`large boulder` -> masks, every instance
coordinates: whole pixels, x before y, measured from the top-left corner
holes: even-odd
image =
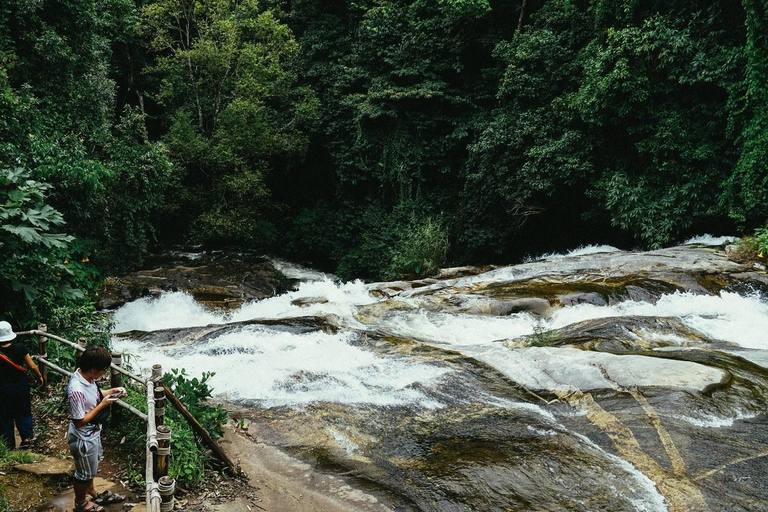
[[[113,277],[106,279],[99,293],[99,306],[103,309],[113,309],[135,299],[146,296],[156,296],[164,292],[183,291],[192,294],[198,301],[221,307],[236,307],[249,300],[261,299],[283,293],[291,288],[293,282],[281,275],[269,260],[261,259],[254,261],[226,261],[213,262],[199,266],[177,266],[138,271],[119,278]]]

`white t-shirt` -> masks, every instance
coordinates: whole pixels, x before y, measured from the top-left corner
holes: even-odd
[[[100,401],[98,389],[96,382],[91,383],[81,375],[79,371],[74,371],[69,382],[67,390],[68,413],[70,419],[80,419],[84,418],[86,414],[97,406]],[[89,423],[79,428],[75,427],[73,421],[70,426],[70,431],[74,432],[80,438],[86,440],[100,437],[100,426],[97,424]]]

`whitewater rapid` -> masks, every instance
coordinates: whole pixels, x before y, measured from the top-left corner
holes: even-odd
[[[641,259],[610,246],[593,245],[562,254],[543,254],[522,264],[464,277],[408,283],[348,282],[286,262],[275,262],[283,274],[302,281],[296,290],[225,311],[208,308],[184,292],[171,292],[130,302],[114,312],[113,349],[126,353],[133,367],[146,374],[158,362],[166,371],[183,368],[191,378],[211,373],[213,393],[259,426],[252,431],[255,438],[268,436],[281,446],[297,447],[394,491],[404,510],[518,510],[524,502],[537,509],[641,511],[700,510],[707,500],[719,511],[757,496],[758,503],[768,503],[748,482],[761,473],[761,448],[768,439],[761,426],[768,389],[768,299],[757,292],[722,291],[714,296],[683,291],[653,296],[653,302],[618,299],[631,294],[612,294],[606,305],[587,303],[549,307],[544,313],[475,314],[520,292],[517,284],[542,275],[558,283],[573,275],[598,281],[615,269],[639,273],[681,257],[687,272],[709,253],[701,248],[643,254]],[[612,351],[611,346],[568,344],[534,346],[533,339],[546,339],[549,331],[603,319],[617,319],[607,331],[638,350]],[[731,238],[703,236],[685,242],[692,245],[721,245]],[[637,317],[678,320],[674,322],[639,321]],[[669,488],[669,481],[681,482],[682,488]]]
[[[581,304],[558,309],[548,318],[536,317],[526,312],[504,316],[489,316],[407,310],[388,316],[377,325],[363,325],[355,316],[358,307],[379,301],[362,282],[338,283],[324,276],[319,280],[303,283],[296,290],[283,295],[246,304],[231,312],[211,311],[183,292],[166,293],[156,298],[143,298],[125,305],[114,314],[115,332],[146,331],[247,321],[316,316],[333,317],[339,324],[364,330],[379,328],[402,337],[459,351],[493,365],[528,387],[542,383],[533,377],[541,365],[540,360],[527,371],[522,367],[535,353],[512,352],[497,342],[548,331],[590,319],[629,316],[672,317],[714,339],[747,349],[768,350],[768,303],[758,294],[745,296],[726,291],[714,296],[679,293],[664,295],[655,303],[627,301],[611,306]],[[293,333],[259,325],[249,325],[200,345],[184,346],[163,346],[148,344],[125,337],[114,337],[114,349],[130,354],[134,364],[146,371],[155,363],[162,364],[166,369],[183,368],[192,376],[214,371],[211,383],[217,393],[230,399],[259,400],[267,406],[305,404],[315,402],[364,403],[377,405],[420,404],[425,407],[440,406],[417,390],[418,386],[433,386],[449,370],[408,358],[377,354],[358,343],[358,336],[345,328],[334,334],[321,332]],[[562,350],[557,353],[563,365],[583,365],[584,352]],[[299,307],[294,302],[319,297],[328,300]],[[673,334],[665,341],[678,342]]]

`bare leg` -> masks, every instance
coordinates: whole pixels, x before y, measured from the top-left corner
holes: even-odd
[[[93,479],[85,483],[81,483],[77,481],[74,482],[75,504],[81,504],[87,500],[87,493],[89,488],[93,488]]]

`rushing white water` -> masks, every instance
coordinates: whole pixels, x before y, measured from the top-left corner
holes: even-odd
[[[543,331],[555,329],[586,320],[614,317],[636,316],[659,317],[676,317],[689,326],[714,339],[735,343],[744,347],[768,350],[768,305],[759,295],[743,296],[725,291],[715,297],[679,292],[662,296],[655,304],[638,301],[627,301],[616,305],[600,306],[589,304],[580,304],[556,310],[549,319],[541,319],[527,313],[519,313],[501,317],[490,317],[444,313],[429,313],[422,311],[404,313],[387,320],[387,327],[400,335],[435,343],[460,346],[485,344],[502,339],[510,339]]]
[[[705,234],[703,235],[695,236],[685,241],[683,245],[692,245],[721,246],[726,244],[735,242],[739,238],[734,236],[724,236],[716,237],[710,234]]]
[[[114,315],[114,332],[124,332],[133,330],[150,331],[172,328],[190,327],[258,319],[273,319],[320,315],[331,315],[351,319],[357,306],[371,303],[377,301],[368,292],[364,284],[360,281],[338,284],[327,278],[321,280],[301,283],[297,290],[275,297],[247,303],[231,313],[218,312],[209,310],[195,301],[192,296],[183,292],[171,292],[163,294],[159,297],[145,297],[129,303],[117,310]],[[303,301],[305,305],[293,304],[293,301]]]
[[[180,327],[190,327],[226,323],[227,316],[209,310],[199,303],[189,294],[182,292],[169,292],[157,298],[147,297],[128,303],[116,311],[113,316],[115,332],[124,332],[133,330],[150,331]]]
[[[452,345],[474,345],[532,334],[537,331],[556,329],[584,320],[624,316],[675,317],[712,338],[737,344],[743,347],[768,350],[768,304],[757,295],[743,296],[728,291],[716,296],[677,293],[663,296],[655,303],[628,301],[612,306],[581,304],[556,310],[548,320],[541,319],[527,313],[496,317],[418,311],[404,312],[386,321],[387,327],[398,334],[420,340]],[[376,302],[361,282],[337,284],[327,280],[302,284],[298,290],[280,296],[249,303],[230,313],[210,311],[183,292],[166,293],[158,298],[143,298],[123,306],[114,315],[116,333],[134,330],[150,331],[170,328],[198,326],[256,319],[272,319],[319,315],[332,315],[344,319],[346,323],[358,323],[353,317],[357,306]],[[321,297],[328,302],[315,302],[303,307],[291,303],[299,299],[317,299]]]
[[[621,250],[611,245],[587,245],[562,253],[547,253],[536,257],[526,258],[525,262],[543,261],[553,261],[567,258],[572,256],[576,256],[614,252],[618,252]]]
[[[231,400],[256,400],[266,406],[279,405],[300,405],[315,402],[328,402],[348,404],[393,405],[419,404],[423,407],[433,408],[441,406],[410,386],[416,383],[431,385],[439,380],[448,370],[435,366],[397,357],[382,357],[362,348],[349,344],[351,333],[329,334],[318,332],[293,334],[257,325],[249,325],[193,345],[151,346],[120,338],[114,340],[114,348],[131,355],[133,363],[146,371],[153,364],[161,364],[164,369],[183,368],[191,375],[199,376],[206,372],[215,372],[210,382],[217,393]]]
[[[277,270],[290,279],[295,279],[303,281],[335,281],[338,279],[334,275],[321,272],[287,261],[275,258],[270,258],[270,261]]]
[[[749,419],[757,417],[758,413],[753,412],[747,413],[742,411],[738,411],[732,416],[727,417],[699,414],[695,417],[683,415],[671,415],[675,418],[686,422],[698,427],[705,428],[714,428],[731,427],[737,420]]]
[[[320,401],[382,405],[419,404],[425,407],[440,406],[414,389],[414,384],[429,385],[436,383],[447,370],[430,365],[374,355],[369,349],[351,345],[352,335],[347,332],[331,335],[322,333],[294,334],[257,326],[246,326],[235,333],[224,334],[201,345],[187,346],[154,346],[116,337],[115,347],[128,353],[141,355],[147,366],[158,362],[166,368],[184,368],[193,376],[208,371],[215,372],[212,383],[217,392],[234,400],[257,400],[270,405],[297,405]],[[578,305],[559,309],[547,320],[523,312],[506,316],[489,316],[426,312],[422,310],[402,311],[369,328],[382,328],[387,332],[439,346],[449,346],[486,363],[531,389],[560,389],[568,379],[579,378],[583,388],[609,386],[587,357],[596,355],[560,349],[539,358],[537,349],[511,351],[498,342],[562,327],[584,320],[635,315],[654,317],[675,317],[712,338],[733,343],[746,348],[768,350],[768,305],[759,297],[723,292],[718,297],[679,293],[664,296],[655,303],[629,301],[612,306]],[[333,315],[347,325],[360,325],[353,317],[357,306],[376,302],[361,282],[337,284],[329,280],[304,283],[294,292],[247,304],[227,314],[207,310],[185,294],[176,292],[127,304],[115,313],[116,331],[143,330],[148,331],[174,327],[206,325],[248,320],[284,318],[313,315]],[[685,388],[691,384],[684,378],[678,382],[673,376],[685,373],[671,369],[668,386]],[[291,303],[297,300],[315,300],[321,297],[328,302],[318,302],[303,307]],[[719,379],[713,375],[693,386],[698,389]],[[639,377],[635,385],[652,384]],[[558,376],[556,368],[571,369]],[[635,373],[642,376],[642,368],[637,367]]]

